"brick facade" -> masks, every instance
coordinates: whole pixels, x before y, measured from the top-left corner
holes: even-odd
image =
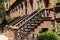
[[[39,24],[37,27],[37,28],[34,29],[34,31],[31,32],[30,35],[32,35],[33,33],[36,34],[36,35],[39,34],[39,31],[42,30],[43,28],[47,28],[48,30],[52,30],[53,28],[52,22],[54,22],[55,25],[54,25],[55,26],[55,31],[57,32],[57,20],[59,20],[60,19],[60,14],[59,14],[60,12],[58,13],[56,13],[54,8],[56,8],[56,0],[53,0],[51,1],[51,0],[49,0],[49,4],[48,4],[48,7],[45,6],[45,3],[47,1],[41,0],[39,1],[39,6],[41,6],[41,8],[49,8],[50,10],[45,10],[42,12],[42,15],[41,15],[43,20],[41,21],[42,23]],[[25,15],[30,15],[32,12],[35,11],[38,5],[37,0],[35,1],[35,0],[33,0],[33,1],[32,0],[23,0],[23,1],[21,1],[21,3],[18,2],[18,1],[15,0],[10,0],[10,7],[11,9],[8,10],[7,12],[8,12],[8,13],[10,15],[9,17],[12,17],[13,18],[15,17],[15,18],[19,16],[21,16],[21,17]],[[5,26],[4,31],[5,34],[10,40],[17,40],[18,39],[18,36],[17,35],[18,35],[18,32],[17,35],[15,35],[16,34],[15,32],[18,31],[18,29],[12,29],[15,28],[15,26],[10,27],[10,26],[6,28]],[[32,1],[33,3],[29,2]],[[17,38],[15,39],[15,37]],[[8,14],[7,17],[8,17]],[[57,20],[54,19],[57,19]],[[26,6],[26,5],[28,5]],[[49,13],[47,14],[47,13]],[[59,9],[59,8],[58,8]],[[17,36],[17,37],[16,36]]]

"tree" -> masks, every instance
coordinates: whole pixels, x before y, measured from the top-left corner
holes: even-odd
[[[5,15],[6,17],[6,14],[4,6],[4,1],[6,0],[0,0],[0,16],[3,16],[1,17],[0,17],[0,21],[2,21],[0,24],[0,26],[2,26],[6,24],[7,23],[3,23],[7,21],[4,20],[6,20]]]
[[[48,31],[42,33],[41,34],[40,32],[37,38],[37,40],[57,40],[57,37],[54,32]]]

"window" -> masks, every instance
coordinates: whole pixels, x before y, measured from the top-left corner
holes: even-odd
[[[42,32],[44,32],[48,31],[48,28],[42,28]]]
[[[30,0],[30,4],[33,10],[33,0]]]
[[[8,9],[8,4],[6,4],[6,9]]]

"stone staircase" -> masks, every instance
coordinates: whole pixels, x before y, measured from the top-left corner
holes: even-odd
[[[44,8],[46,9],[40,9],[42,10],[32,12],[32,14],[28,16],[27,16],[16,24],[13,26],[19,27],[19,32],[18,32],[20,35],[21,37],[21,35],[24,37],[26,38],[27,35],[29,34],[33,31],[34,31],[35,27],[36,29],[37,27],[41,22],[43,20],[42,15],[42,11],[47,10],[49,10],[49,8]],[[26,36],[23,36],[24,35],[26,35]],[[24,39],[23,38],[23,40],[24,40]]]
[[[51,8],[44,8],[46,9],[42,9],[38,11],[38,10],[33,11],[30,15],[22,16],[24,17],[19,17],[8,25],[11,25],[15,27],[19,28],[17,32],[18,33],[16,37],[19,38],[16,40],[21,40],[19,39],[24,40],[26,39],[27,40],[27,37],[32,33],[30,32],[34,32],[34,29],[38,29],[36,28],[38,27],[40,23],[42,23],[43,20],[47,20],[48,19],[44,19],[42,16],[42,12],[45,10],[49,10]],[[23,39],[20,38],[23,37]],[[31,38],[31,40],[32,40],[32,39]]]

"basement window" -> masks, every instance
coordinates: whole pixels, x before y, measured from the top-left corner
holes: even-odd
[[[48,28],[42,28],[42,32],[44,32],[48,31]]]

